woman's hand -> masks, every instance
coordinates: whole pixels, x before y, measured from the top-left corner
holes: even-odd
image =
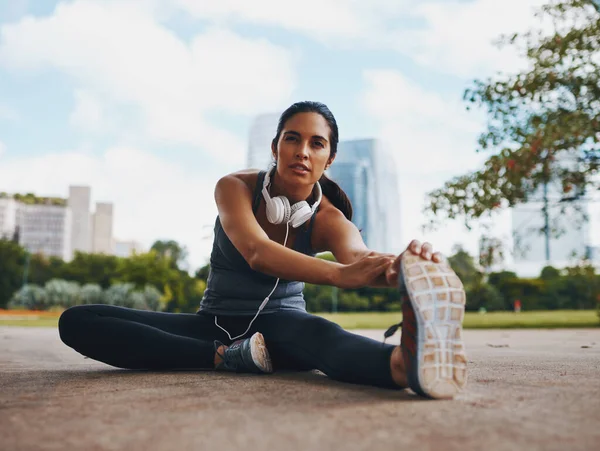
[[[401,257],[407,252],[420,256],[424,259],[438,263],[443,261],[443,255],[439,252],[434,252],[431,244],[427,242],[422,244],[417,240],[412,240],[406,250],[397,257],[387,269],[385,272],[385,277],[389,286],[397,286],[398,282],[398,273],[399,275]]]
[[[369,286],[375,282],[378,277],[383,277],[385,271],[394,263],[394,255],[388,254],[382,254],[375,252],[371,252],[352,264],[339,266],[336,285],[340,288],[359,288]]]

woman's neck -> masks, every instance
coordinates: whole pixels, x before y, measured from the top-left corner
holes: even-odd
[[[275,197],[281,195],[286,197],[292,205],[300,201],[305,200],[312,202],[314,188],[314,184],[308,185],[295,185],[286,184],[285,181],[278,177],[276,171],[270,179],[270,196]]]

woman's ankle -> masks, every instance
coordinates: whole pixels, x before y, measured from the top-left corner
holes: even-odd
[[[398,346],[393,349],[391,356],[390,361],[391,374],[392,378],[396,384],[403,388],[408,388],[408,383],[404,361],[402,351],[400,346]]]
[[[220,345],[222,346],[218,347],[215,353],[214,360],[214,367],[217,368],[218,366],[223,360],[221,356],[223,356],[225,351],[228,347],[224,345]]]

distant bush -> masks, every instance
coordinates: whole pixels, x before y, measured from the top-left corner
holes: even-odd
[[[82,304],[99,304],[103,302],[104,293],[102,289],[99,285],[95,284],[86,284],[81,288],[80,295],[80,299]]]
[[[37,285],[26,285],[15,293],[9,302],[7,307],[14,309],[44,310],[48,307],[46,291],[41,287]]]
[[[46,283],[44,289],[46,293],[46,300],[48,307],[58,306],[66,308],[81,304],[80,296],[81,290],[79,284],[75,282],[71,282],[59,279],[52,279]]]
[[[158,311],[162,310],[161,298],[163,293],[148,284],[143,291],[136,290],[133,283],[114,284],[104,291],[98,284],[87,284],[80,288],[79,283],[56,279],[52,279],[46,283],[44,287],[32,284],[24,286],[13,295],[7,307],[14,309],[20,308],[25,309],[48,310],[55,307],[67,308],[75,305],[90,304],[106,304],[127,307],[137,309]]]

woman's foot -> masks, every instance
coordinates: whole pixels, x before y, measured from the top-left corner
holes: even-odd
[[[462,336],[462,327],[466,298],[462,283],[447,263],[431,261],[410,253],[405,253],[401,260],[399,279],[400,290],[407,294],[402,305],[403,314],[401,344],[408,384],[412,390],[421,395],[432,398],[452,398],[465,386],[467,378],[467,361]]]
[[[219,370],[241,372],[264,373],[270,373],[273,371],[270,356],[266,347],[263,335],[257,332],[249,338],[236,341],[228,347],[218,341],[215,341],[215,369]]]

